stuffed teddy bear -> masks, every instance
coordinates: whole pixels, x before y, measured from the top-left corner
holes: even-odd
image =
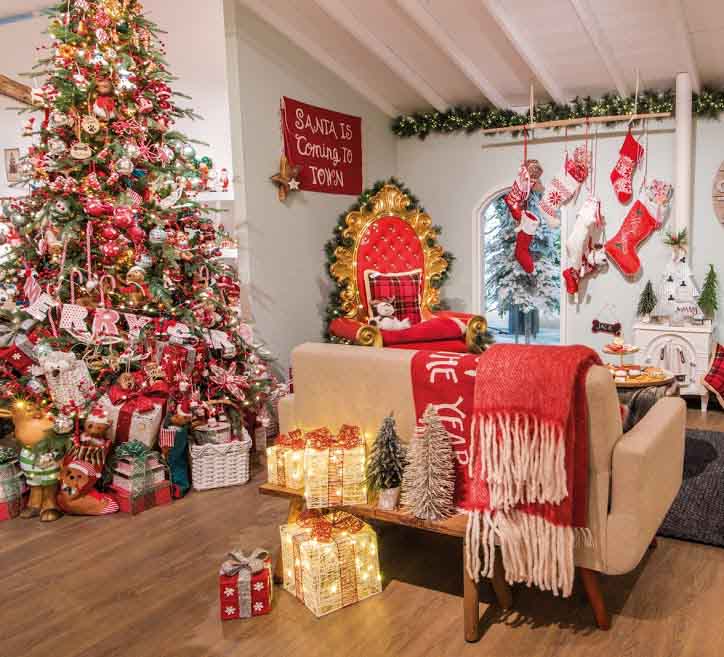
[[[119,507],[116,501],[110,496],[96,490],[95,485],[100,477],[99,469],[91,463],[74,457],[69,453],[64,460],[60,475],[60,488],[57,498],[60,507],[66,514],[95,516],[111,514],[118,511]]]
[[[111,421],[105,408],[100,405],[96,405],[84,421],[84,429],[77,443],[71,450],[76,457],[88,462],[102,470],[112,442],[106,437]]]
[[[395,309],[391,299],[379,299],[371,302],[373,314],[370,324],[384,330],[398,331],[410,328],[411,324],[409,318],[405,318],[404,320],[400,320],[395,317]]]

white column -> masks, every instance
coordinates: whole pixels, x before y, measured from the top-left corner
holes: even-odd
[[[675,159],[675,184],[674,195],[675,215],[674,230],[679,231],[686,228],[691,238],[692,190],[692,87],[689,73],[678,73],[676,77],[676,136]],[[691,241],[688,252],[691,253]]]

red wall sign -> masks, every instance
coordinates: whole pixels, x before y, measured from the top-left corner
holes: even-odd
[[[306,104],[283,96],[281,107],[282,128],[286,158],[292,165],[300,167],[298,178],[301,190],[338,194],[359,195],[362,190],[362,163],[361,118]]]

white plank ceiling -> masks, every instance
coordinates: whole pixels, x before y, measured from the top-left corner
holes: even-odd
[[[571,101],[575,96],[600,95],[607,92],[633,93],[638,69],[643,89],[664,89],[672,87],[676,72],[690,72],[695,89],[724,85],[724,0],[503,0],[238,0],[342,77],[386,113],[441,109],[457,104],[483,104],[513,108],[528,104],[530,84],[534,84],[536,100]]]
[[[724,0],[453,0],[238,0],[325,66],[336,73],[387,114],[445,108],[457,104],[483,104],[515,108],[528,104],[530,84],[534,84],[536,100],[568,101],[579,95],[597,96],[607,92],[632,93],[639,70],[642,88],[662,89],[672,87],[675,73],[689,71],[695,88],[724,85]],[[0,0],[0,20],[49,5],[48,0]]]

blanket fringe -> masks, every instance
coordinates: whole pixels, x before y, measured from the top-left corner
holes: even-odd
[[[555,525],[544,518],[515,510],[502,511],[474,511],[469,513],[466,531],[466,566],[469,576],[477,582],[480,576],[491,578],[493,574],[496,539],[500,546],[506,582],[511,583],[524,583],[528,586],[534,585],[543,590],[550,590],[554,595],[571,596],[574,577],[574,546],[579,536],[592,541],[589,530]]]
[[[565,456],[564,428],[559,424],[538,419],[525,414],[496,413],[474,418],[472,445],[479,441],[479,449],[471,448],[479,454],[481,464],[479,477],[487,482],[490,493],[490,507],[501,510],[508,510],[521,503],[559,503],[568,496]],[[474,440],[477,433],[478,441]]]

